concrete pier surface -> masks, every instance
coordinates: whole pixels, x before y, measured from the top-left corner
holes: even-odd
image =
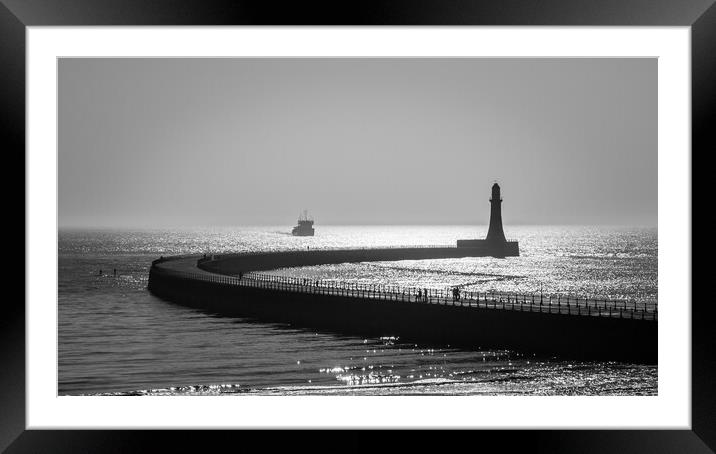
[[[148,289],[156,295],[170,301],[221,315],[245,317],[260,321],[286,323],[294,327],[325,330],[347,335],[376,336],[395,336],[408,341],[467,348],[511,349],[525,354],[581,359],[626,360],[655,365],[657,359],[657,306],[619,301],[551,298],[491,293],[464,293],[457,299],[443,291],[432,291],[427,295],[414,289],[333,283],[310,282],[305,279],[281,277],[258,272],[280,268],[354,262],[433,259],[491,255],[487,250],[460,247],[411,247],[407,248],[350,249],[223,254],[178,257],[156,260],[150,270]]]

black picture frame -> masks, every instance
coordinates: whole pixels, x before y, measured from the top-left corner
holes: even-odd
[[[492,0],[395,0],[352,2],[304,1],[278,5],[269,1],[221,0],[158,0],[142,2],[127,0],[0,0],[1,100],[5,158],[25,156],[25,35],[27,26],[154,25],[429,25],[436,26],[494,25],[549,26],[690,26],[692,42],[692,158],[716,149],[710,118],[716,117],[716,7],[713,0],[673,0],[657,2],[646,0]],[[467,434],[471,443],[504,445],[509,439],[508,448],[541,452],[714,452],[716,448],[715,336],[710,333],[714,310],[710,300],[691,297],[691,289],[684,289],[684,303],[692,303],[692,430],[521,430],[508,433],[490,430]],[[0,321],[0,448],[12,452],[114,452],[154,450],[149,443],[158,441],[165,447],[219,446],[226,441],[232,446],[247,435],[221,431],[199,431],[25,430],[25,307],[7,297]],[[301,444],[304,435],[294,434],[289,437],[272,437],[271,448]],[[353,432],[342,436],[346,444],[360,436]],[[694,268],[694,277],[704,272]]]

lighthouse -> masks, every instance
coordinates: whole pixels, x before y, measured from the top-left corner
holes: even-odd
[[[506,240],[503,229],[501,213],[501,206],[502,200],[500,190],[500,186],[495,182],[492,187],[491,199],[490,200],[491,207],[489,227],[486,241],[493,244],[506,242]]]
[[[475,252],[475,256],[483,256],[488,255],[502,258],[519,256],[519,246],[517,241],[507,241],[503,229],[501,211],[501,205],[502,201],[500,187],[497,183],[493,183],[490,201],[491,206],[489,226],[486,239],[461,239],[457,240],[457,248],[470,248]]]

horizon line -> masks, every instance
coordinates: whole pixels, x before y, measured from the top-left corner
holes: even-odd
[[[262,227],[280,227],[289,229],[293,226],[287,224],[267,223],[256,223],[254,224],[213,224],[193,225],[183,224],[150,226],[146,225],[124,225],[116,226],[99,224],[89,225],[66,224],[57,226],[57,230],[88,229],[99,229],[103,230],[112,229],[121,230],[144,229],[200,229],[223,228]],[[400,223],[392,224],[370,223],[361,224],[351,223],[322,224],[316,228],[325,227],[425,227],[483,227],[488,228],[490,222],[482,224],[466,223]],[[504,229],[508,229],[513,226],[518,227],[587,227],[645,227],[654,228],[658,227],[658,223],[564,223],[547,224],[537,223],[533,224],[527,223],[512,223]]]

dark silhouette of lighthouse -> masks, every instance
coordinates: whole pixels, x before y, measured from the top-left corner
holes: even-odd
[[[490,201],[491,205],[490,222],[486,241],[493,244],[506,242],[506,240],[503,229],[501,213],[501,206],[502,200],[500,192],[500,186],[495,182],[492,187],[492,193]]]
[[[496,182],[492,187],[492,193],[490,201],[491,205],[491,211],[488,231],[486,239],[461,239],[457,240],[457,248],[469,248],[473,250],[476,256],[480,256],[489,255],[495,257],[514,257],[519,256],[519,245],[517,241],[507,241],[503,229],[501,211],[501,206],[502,200],[500,192],[500,187]]]

